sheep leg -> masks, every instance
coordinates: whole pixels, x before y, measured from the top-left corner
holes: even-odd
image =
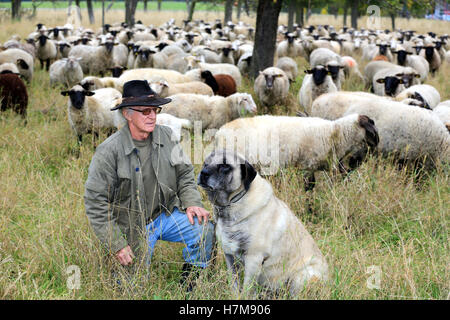
[[[39,58],[41,66],[41,71],[44,67],[44,60],[40,59]]]
[[[47,59],[46,62],[46,71],[49,71],[50,63],[50,59]]]
[[[315,185],[316,180],[315,179],[314,172],[308,172],[303,175],[304,185],[305,191],[309,191],[313,190],[313,189]]]
[[[76,137],[78,137],[78,144],[81,145],[82,143],[82,135],[80,134]]]

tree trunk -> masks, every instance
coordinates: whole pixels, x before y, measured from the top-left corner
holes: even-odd
[[[294,18],[296,6],[296,0],[289,0],[288,7],[288,32],[292,32],[293,30]]]
[[[392,26],[392,31],[395,31],[395,13],[392,13],[390,14]]]
[[[355,29],[357,29],[358,10],[359,4],[359,0],[352,0],[351,15],[351,27]]]
[[[12,0],[11,3],[11,16],[13,20],[20,20],[21,16],[20,10],[21,8],[21,0]]]
[[[103,34],[107,33],[106,32],[105,27],[104,29],[105,21],[105,0],[102,0],[102,20]]]
[[[304,24],[304,8],[303,4],[301,4],[298,0],[297,4],[296,21],[296,22],[299,26],[303,26]]]
[[[148,0],[143,0],[144,4],[144,12],[147,12],[148,2]]]
[[[278,19],[282,4],[282,0],[259,0],[257,10],[257,14],[255,36],[254,47],[252,57],[252,66],[251,75],[254,79],[257,77],[260,71],[272,66],[276,47],[276,39],[277,35]]]
[[[75,0],[76,6],[80,7],[80,0]]]
[[[190,21],[192,21],[193,16],[195,8],[195,6],[197,2],[197,0],[191,0],[190,3],[190,5],[188,7],[188,16],[187,20]]]
[[[157,0],[157,10],[160,11],[161,11],[162,1],[163,0]]]
[[[347,22],[348,10],[348,5],[349,5],[348,1],[345,1],[343,11],[343,26],[347,26]]]
[[[228,21],[232,21],[232,12],[234,0],[226,0],[225,4],[224,19],[224,25],[226,25]]]
[[[138,0],[125,0],[125,21],[128,25],[130,27],[134,26],[135,22],[135,14]]]
[[[88,13],[89,19],[90,24],[94,24],[95,22],[95,18],[93,10],[92,0],[86,0],[87,4]]]
[[[237,19],[239,22],[240,18],[242,9],[242,1],[244,0],[240,0],[238,1],[237,10]]]

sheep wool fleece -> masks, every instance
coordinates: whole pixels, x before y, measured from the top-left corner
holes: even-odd
[[[88,176],[85,186],[85,209],[94,232],[99,239],[109,252],[114,253],[129,245],[136,256],[140,259],[146,256],[148,248],[146,241],[146,225],[151,222],[151,200],[145,197],[145,191],[139,156],[127,124],[122,129],[112,135],[98,146],[90,164]],[[201,197],[195,182],[193,166],[183,153],[180,144],[171,140],[171,129],[157,124],[152,134],[150,158],[160,190],[162,208],[168,215],[178,208],[183,211],[187,208],[193,206],[203,207],[201,201]]]

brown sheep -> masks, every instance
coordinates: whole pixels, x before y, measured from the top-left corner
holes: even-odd
[[[9,73],[2,73],[0,76],[0,91],[1,111],[4,111],[8,109],[13,109],[16,113],[21,115],[25,120],[27,111],[28,99],[27,89],[24,83],[17,74]]]
[[[237,92],[236,87],[236,83],[233,77],[229,75],[225,74],[218,74],[214,75],[209,71],[201,71],[201,76],[205,83],[210,86],[216,96],[217,95],[227,97]]]

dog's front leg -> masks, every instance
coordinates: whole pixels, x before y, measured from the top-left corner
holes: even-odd
[[[263,255],[252,255],[245,258],[244,280],[244,284],[243,284],[245,292],[249,294],[251,298],[255,296],[255,286],[260,275],[261,274],[264,257]]]
[[[228,270],[231,271],[232,279],[232,287],[235,295],[238,296],[239,294],[239,269],[237,263],[235,260],[234,256],[230,254],[225,254],[225,259],[227,266]]]

